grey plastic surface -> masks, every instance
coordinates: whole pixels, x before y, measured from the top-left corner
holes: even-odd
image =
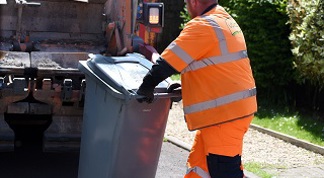
[[[145,58],[132,54],[130,58],[126,57],[109,59],[105,62],[106,59],[100,57],[95,61],[89,62],[80,61],[79,69],[85,73],[87,83],[82,131],[80,156],[78,178],[127,178],[132,177],[147,178],[151,178],[155,177],[165,130],[166,124],[171,102],[170,95],[163,93],[151,104],[137,102],[135,94],[127,90],[136,89],[141,83],[137,77],[142,79],[148,70],[147,65],[150,65]],[[125,65],[126,63],[136,67],[130,70],[126,69],[119,70],[119,64]],[[168,84],[165,80],[164,84],[160,84],[160,89],[165,91]],[[120,71],[127,73],[127,79],[124,75],[118,76]],[[136,75],[132,75],[133,70],[138,70]],[[111,75],[117,75],[112,78]],[[165,84],[165,88],[161,87]],[[133,80],[137,82],[128,81]]]
[[[90,55],[90,59],[87,62],[87,66],[101,79],[107,84],[114,88],[116,90],[126,95],[130,95],[134,94],[142,82],[144,77],[151,67],[153,65],[146,60],[142,55],[134,53],[135,54],[129,54],[125,56],[114,57],[110,57],[99,55]],[[155,88],[161,92],[166,92],[166,89],[169,84],[168,82],[163,81]]]

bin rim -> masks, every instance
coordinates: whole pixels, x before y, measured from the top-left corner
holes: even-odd
[[[79,61],[78,68],[84,73],[90,76],[91,77],[92,75],[94,79],[101,81],[98,83],[104,86],[109,88],[109,93],[116,97],[120,99],[128,100],[130,99],[129,95],[130,94],[126,95],[119,91],[114,88],[107,83],[103,80],[95,73],[91,70],[87,64],[87,61]],[[129,97],[124,97],[127,96]]]
[[[120,99],[128,100],[135,99],[140,99],[144,97],[145,96],[139,95],[136,93],[137,89],[134,89],[130,91],[124,89],[124,93],[121,92],[117,90],[113,87],[111,86],[103,80],[95,73],[89,68],[86,61],[79,61],[78,68],[83,72],[90,76],[92,75],[97,80],[99,80],[102,85],[105,85],[102,87],[108,87],[109,89],[109,93],[116,97]],[[181,93],[177,92],[173,93],[161,92],[155,92],[154,94],[154,98],[158,99],[161,98],[166,98],[181,97]]]
[[[127,62],[125,63],[138,63],[150,70],[153,64],[149,61],[142,55],[138,53],[129,53],[125,55],[127,56],[105,56],[98,54],[89,54],[89,59],[85,61],[79,61],[78,67],[80,71],[86,73],[90,76],[94,76],[94,77],[101,82],[104,87],[108,87],[110,93],[114,96],[121,99],[127,100],[136,99],[140,99],[144,97],[144,96],[136,94],[138,89],[132,89],[128,90],[124,87],[117,83],[112,83],[114,86],[111,85],[102,79],[99,75],[95,73],[91,66],[95,65],[95,61],[92,61],[92,59],[96,58],[99,60],[104,60],[105,62],[115,64]],[[181,97],[181,91],[180,93],[178,92],[168,93],[165,91],[161,92],[156,92],[154,93],[154,97],[155,99],[164,98],[172,98]],[[170,86],[172,82],[171,82],[169,78],[168,78],[164,81]],[[105,76],[107,77],[112,81],[110,76]],[[141,57],[144,60],[140,60]],[[156,87],[157,89],[160,87]]]

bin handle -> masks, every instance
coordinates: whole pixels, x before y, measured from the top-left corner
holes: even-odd
[[[154,93],[154,98],[169,98],[176,97],[180,97],[181,95],[177,93]],[[145,96],[136,94],[135,97],[136,99],[140,99],[145,98]]]
[[[140,63],[140,61],[138,59],[130,58],[126,56],[127,57],[112,57],[104,56],[100,54],[91,54],[93,53],[89,54],[90,59],[93,59],[97,61],[97,60],[101,59],[109,63],[117,64],[118,63]]]
[[[133,60],[129,59],[125,58],[125,59],[120,58],[118,59],[114,59],[114,62],[115,64],[120,63],[140,63],[140,61],[138,60],[131,59]]]
[[[179,102],[182,99],[181,94],[181,89],[177,90],[172,91],[174,92],[169,93],[165,92],[161,93],[154,93],[154,101],[155,99],[164,98],[171,98],[171,100],[175,102]],[[146,97],[141,95],[135,94],[135,98],[137,99],[141,99]]]
[[[155,92],[154,97],[159,98],[168,98],[181,97],[181,94],[179,93],[156,93]]]

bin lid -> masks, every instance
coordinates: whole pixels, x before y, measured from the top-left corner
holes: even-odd
[[[88,59],[87,64],[91,70],[105,82],[112,87],[118,91],[124,94],[134,94],[141,84],[144,77],[151,68],[153,64],[144,57],[143,55],[135,53],[131,53],[124,56],[105,56],[98,54],[93,55],[89,55],[90,58]],[[165,91],[169,84],[167,81],[162,81],[155,89],[162,89],[161,92]]]

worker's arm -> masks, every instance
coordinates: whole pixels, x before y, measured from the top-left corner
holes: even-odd
[[[167,63],[164,59],[161,58],[160,57],[152,67],[151,69],[146,75],[143,80],[143,82],[139,88],[137,92],[137,94],[145,96],[145,98],[138,100],[141,102],[145,101],[149,103],[153,102],[154,96],[153,91],[154,93],[154,88],[161,82],[172,75],[175,74],[180,73],[177,71]]]

